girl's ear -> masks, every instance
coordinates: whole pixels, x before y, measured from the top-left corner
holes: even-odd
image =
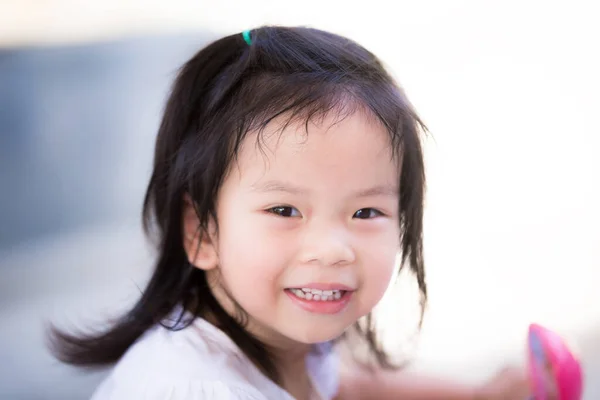
[[[187,193],[182,201],[184,201],[182,217],[183,235],[183,244],[189,263],[198,268],[207,271],[218,267],[218,256],[217,245],[216,224],[212,217],[209,222],[208,231],[202,228],[191,198]]]

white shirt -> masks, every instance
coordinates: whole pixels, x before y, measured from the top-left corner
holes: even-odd
[[[190,326],[178,331],[172,331],[158,325],[146,332],[126,353],[119,361],[105,381],[101,384],[93,395],[92,400],[197,400],[204,399],[227,400],[269,400],[273,399],[292,400],[292,396],[261,373],[226,334],[205,320],[197,317]],[[338,391],[338,360],[333,350],[320,353],[316,352],[309,354],[306,361],[308,373],[319,400],[331,400]]]

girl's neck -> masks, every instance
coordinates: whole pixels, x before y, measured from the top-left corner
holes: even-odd
[[[307,400],[314,398],[313,394],[315,390],[313,386],[312,381],[308,373],[304,360],[303,359],[302,365],[295,366],[287,371],[283,370],[281,372],[281,379],[280,386],[295,399],[300,400]]]
[[[267,342],[270,347],[279,375],[279,380],[278,384],[295,399],[300,400],[308,400],[313,398],[314,389],[311,378],[309,374],[306,362],[308,354],[312,351],[315,351],[314,345],[301,344],[287,340],[276,340]]]

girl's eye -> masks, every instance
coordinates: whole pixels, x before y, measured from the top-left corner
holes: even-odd
[[[383,214],[383,213],[373,208],[364,208],[359,210],[354,213],[353,218],[362,219],[369,219],[384,215]]]
[[[275,214],[282,217],[299,217],[300,215],[299,211],[293,207],[287,206],[277,206],[269,209],[268,212]]]

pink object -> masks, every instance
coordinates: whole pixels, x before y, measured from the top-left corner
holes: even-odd
[[[535,400],[578,400],[582,398],[583,377],[580,363],[568,347],[562,338],[554,332],[536,324],[531,324],[529,328],[528,342],[529,364],[530,379]],[[550,396],[555,392],[558,396]]]

